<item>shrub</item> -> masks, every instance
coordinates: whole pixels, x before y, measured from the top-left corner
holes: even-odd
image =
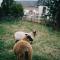
[[[24,15],[23,10],[23,8],[21,4],[20,5],[18,4],[13,4],[15,5],[11,6],[11,14],[16,17],[20,17],[18,16],[22,17]]]

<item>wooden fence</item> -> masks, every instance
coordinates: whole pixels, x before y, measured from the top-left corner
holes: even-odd
[[[46,20],[45,18],[34,17],[30,17],[26,16],[28,17],[24,16],[22,20],[25,20],[37,23],[44,24],[45,24]]]

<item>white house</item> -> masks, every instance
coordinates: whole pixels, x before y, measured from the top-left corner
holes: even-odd
[[[35,17],[37,14],[38,16],[39,11],[38,13],[38,8],[34,7],[26,7],[24,10],[24,15],[25,15],[30,18]]]
[[[39,12],[39,16],[46,15],[47,15],[48,11],[48,7],[46,6],[38,6]]]
[[[35,18],[33,19],[38,18],[38,20],[41,16],[46,15],[47,15],[48,11],[48,10],[47,6],[41,5],[37,6],[37,1],[17,1],[18,4],[22,4],[22,5],[24,9],[24,16],[26,16],[28,18]]]

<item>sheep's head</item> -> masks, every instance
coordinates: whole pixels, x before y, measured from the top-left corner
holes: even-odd
[[[30,41],[33,41],[33,39],[30,35],[26,34],[25,34],[27,39]]]
[[[26,34],[25,33],[26,37],[26,40],[30,42],[31,45],[33,40],[33,39],[30,35]]]

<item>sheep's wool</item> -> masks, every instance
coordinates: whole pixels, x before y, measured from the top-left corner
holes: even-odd
[[[25,37],[25,32],[16,32],[15,34],[15,38],[16,40],[20,40]]]
[[[19,31],[14,34],[15,36],[15,40],[20,40],[24,38],[25,37],[25,33],[26,34],[30,35],[33,40],[33,37],[32,32],[28,33],[20,31]]]

